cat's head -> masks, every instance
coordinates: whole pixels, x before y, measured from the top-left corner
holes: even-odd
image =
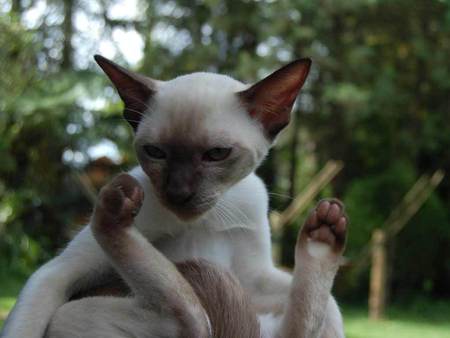
[[[129,71],[100,56],[95,56],[96,61],[112,81],[125,104],[124,117],[135,130],[135,147],[140,164],[149,177],[162,204],[182,219],[189,220],[199,216],[214,206],[222,193],[255,170],[264,158],[278,133],[288,124],[293,103],[307,76],[311,63],[309,59],[301,59],[291,63],[251,86],[246,85],[227,76],[210,73],[195,73],[178,77],[169,81],[158,81]]]

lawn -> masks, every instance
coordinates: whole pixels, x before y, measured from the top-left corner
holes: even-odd
[[[14,277],[8,276],[3,270],[0,276],[0,330],[2,327],[5,319],[9,311],[13,306],[16,300],[16,297],[19,292],[25,281],[25,276],[19,277]]]
[[[374,322],[367,319],[367,310],[360,307],[354,307],[344,306],[343,311],[346,333],[347,338],[446,338],[450,338],[450,302],[428,302],[415,303],[407,307],[396,307],[389,309],[387,319],[382,321]]]
[[[15,298],[11,297],[0,297],[0,329],[3,325],[3,322],[7,315],[9,310],[11,309],[14,304],[15,300]]]
[[[450,338],[450,302],[437,302],[424,301],[413,303],[412,305],[400,307],[390,307],[388,314],[388,319],[378,322],[369,321],[366,314],[367,312],[365,308],[361,306],[352,306],[346,305],[342,307],[345,323],[347,338]],[[10,293],[18,291],[18,287],[14,285],[8,285],[0,291],[0,328],[2,327],[3,321],[12,305],[13,306],[15,299]]]

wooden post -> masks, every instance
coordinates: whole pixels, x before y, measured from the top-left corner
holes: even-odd
[[[386,263],[387,265],[386,244],[386,235],[384,230],[380,229],[375,229],[372,236],[372,263],[370,277],[369,311],[369,319],[374,320],[378,320],[382,319],[384,315],[386,295],[386,276],[387,270]]]
[[[427,175],[422,175],[416,183],[412,187],[404,197],[402,201],[396,207],[391,213],[385,222],[382,228],[385,229],[385,235],[387,239],[393,238],[407,225],[409,221],[417,212],[441,182],[446,174],[441,170],[437,170],[430,179]],[[371,251],[371,243],[366,244],[355,257],[358,257],[353,263],[352,273],[356,274],[356,275],[363,271],[368,264]]]
[[[344,165],[341,161],[333,161],[329,160],[324,167],[318,174],[317,173],[302,193],[298,194],[291,203],[284,211],[273,216],[271,216],[273,230],[277,231],[281,230],[284,226],[292,221],[301,214],[315,197],[342,169]]]
[[[353,262],[351,272],[352,278],[356,278],[364,269],[370,261],[369,257],[371,254],[371,268],[369,298],[369,318],[376,320],[383,317],[387,293],[389,287],[387,277],[388,271],[387,266],[386,241],[391,240],[407,225],[410,220],[419,210],[443,179],[445,175],[444,170],[438,170],[430,177],[427,175],[422,175],[416,183],[411,188],[401,201],[391,213],[382,228],[385,230],[374,230],[371,242],[364,246],[357,256],[359,258]]]

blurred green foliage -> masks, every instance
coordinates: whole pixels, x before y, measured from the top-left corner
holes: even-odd
[[[283,209],[329,158],[345,161],[345,168],[324,194],[338,196],[346,202],[352,222],[348,247],[348,257],[355,260],[369,239],[374,228],[379,227],[419,176],[441,168],[450,173],[450,1],[402,0],[313,1],[303,0],[255,1],[212,0],[202,1],[136,1],[137,14],[131,17],[112,15],[110,9],[122,1],[2,1],[0,7],[0,159],[0,274],[28,274],[65,244],[75,226],[87,220],[92,203],[77,177],[85,172],[91,158],[90,149],[105,139],[117,147],[121,160],[115,171],[126,170],[134,163],[131,129],[121,119],[121,104],[104,77],[93,64],[92,57],[102,46],[83,30],[80,16],[101,26],[99,39],[109,41],[118,32],[136,31],[141,40],[144,58],[130,67],[156,78],[167,79],[183,73],[202,70],[222,72],[246,81],[253,81],[296,57],[309,56],[314,61],[311,73],[293,115],[294,123],[279,140],[279,144],[260,171],[274,193],[271,197],[272,208]],[[450,296],[450,181],[446,178],[439,188],[393,243],[392,298],[420,295],[446,297]],[[361,298],[368,288],[366,271],[338,291],[352,298]],[[289,253],[301,219],[285,230],[281,244]],[[114,53],[116,61],[128,64],[124,51],[117,47]],[[43,4],[44,11],[30,23],[30,12]]]

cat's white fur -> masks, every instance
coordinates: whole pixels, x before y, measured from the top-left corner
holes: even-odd
[[[228,76],[212,73],[200,72],[181,76],[169,81],[158,81],[156,94],[153,100],[154,105],[148,107],[151,111],[164,113],[150,114],[146,115],[139,124],[137,135],[142,134],[142,137],[158,133],[151,131],[169,130],[173,129],[174,123],[186,124],[186,129],[190,127],[192,121],[202,126],[197,126],[201,133],[192,132],[189,137],[208,137],[213,142],[220,139],[217,134],[230,140],[238,140],[243,146],[254,151],[255,160],[262,161],[271,144],[265,137],[257,120],[251,118],[239,101],[237,96],[232,94],[245,90],[248,86]],[[180,96],[183,100],[177,100]]]
[[[234,273],[259,309],[270,309],[290,302],[289,297],[292,280],[291,275],[276,268],[272,262],[270,234],[268,219],[268,197],[264,183],[252,172],[221,195],[216,206],[194,221],[182,221],[161,205],[146,174],[138,167],[130,172],[141,184],[145,191],[145,202],[136,219],[136,225],[143,235],[173,262],[200,257],[227,268]],[[142,120],[137,135],[151,128],[164,129],[164,124],[173,124],[174,119],[180,121],[196,113],[196,122],[203,125],[202,130],[211,130],[211,137],[220,132],[231,133],[255,152],[255,166],[264,158],[270,143],[265,139],[257,122],[244,113],[238,101],[230,101],[230,94],[248,87],[243,84],[226,76],[204,73],[197,73],[158,83],[157,104],[152,110],[156,111],[163,110],[171,113],[167,114],[156,114]],[[55,310],[67,301],[70,294],[102,278],[106,278],[111,269],[107,259],[92,235],[90,227],[86,227],[73,239],[62,253],[35,272],[26,284],[2,333],[1,338],[41,338]],[[326,314],[310,315],[310,331],[305,331],[307,338],[320,337],[344,337],[341,315],[334,300],[329,293],[337,267],[319,254],[320,263],[312,261],[298,261],[295,273],[296,280],[305,274],[300,282],[310,291],[310,297],[304,301],[312,302],[326,294]],[[261,311],[260,319],[263,337],[276,337],[283,322],[282,314],[269,315]],[[323,328],[317,329],[324,316]],[[314,267],[320,264],[320,270]]]

